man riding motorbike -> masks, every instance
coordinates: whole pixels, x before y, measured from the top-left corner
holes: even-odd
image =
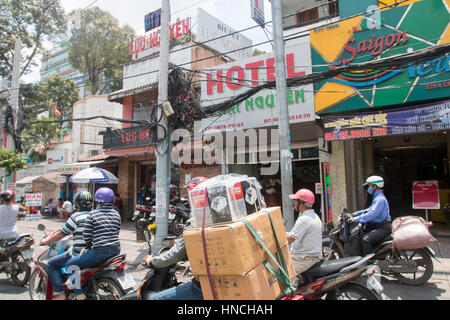
[[[110,188],[101,188],[95,193],[94,200],[99,204],[97,208],[89,213],[84,222],[83,238],[86,243],[86,248],[91,249],[85,253],[71,259],[71,264],[77,266],[81,269],[92,267],[108,260],[120,254],[120,243],[119,236],[121,221],[120,213],[113,209],[114,193]],[[87,299],[82,288],[73,288],[78,300],[82,300]]]
[[[18,236],[18,230],[16,224],[16,218],[19,210],[18,206],[14,205],[13,204],[15,197],[14,193],[10,190],[6,190],[0,194],[0,202],[1,200],[0,209],[0,246],[3,241],[4,240],[13,238]]]
[[[49,236],[41,240],[40,244],[43,245],[58,241],[72,233],[73,235],[73,243],[72,250],[54,257],[48,261],[48,275],[54,289],[54,295],[53,300],[65,300],[66,298],[63,287],[63,284],[61,274],[61,268],[65,267],[66,268],[73,264],[72,259],[80,255],[82,250],[86,248],[86,242],[84,241],[83,234],[84,228],[83,224],[91,209],[92,201],[92,196],[90,192],[84,191],[78,191],[74,198],[74,202],[76,213],[72,214],[65,224],[61,227],[59,231],[52,236]],[[77,298],[81,298],[78,295]]]
[[[147,265],[157,269],[161,269],[169,266],[181,261],[187,260],[187,253],[183,236],[181,234],[175,241],[174,245],[169,250],[164,252],[158,256],[153,257],[152,255],[147,256],[144,260]],[[167,289],[157,294],[152,297],[153,300],[203,300],[203,296],[198,278],[194,277],[191,281],[175,287]],[[208,179],[204,177],[195,177],[186,186],[190,191]],[[186,223],[185,230],[193,227],[193,219],[192,218]]]
[[[367,190],[370,195],[373,195],[372,203],[369,208],[353,213],[353,217],[348,219],[351,222],[364,223],[364,235],[362,239],[362,245],[363,255],[366,255],[370,253],[374,244],[378,243],[390,235],[392,231],[389,204],[383,192],[384,184],[384,179],[379,176],[370,176],[363,185],[365,188],[367,185]]]
[[[296,221],[294,226],[291,231],[286,233],[288,243],[291,244],[290,250],[296,273],[300,275],[322,259],[322,222],[312,208],[315,201],[315,197],[313,192],[307,189],[301,189],[296,194],[288,196],[294,201],[295,209],[299,212],[299,216]]]

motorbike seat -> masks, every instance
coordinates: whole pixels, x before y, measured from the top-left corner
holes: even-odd
[[[100,264],[95,266],[95,268],[103,268],[107,267],[115,262],[120,264],[121,263],[126,260],[126,254],[120,254],[122,255],[115,256],[112,258]]]
[[[308,282],[312,282],[312,280],[317,278],[322,277],[333,274],[345,267],[353,264],[361,260],[363,258],[360,256],[356,256],[352,257],[348,257],[340,259],[335,260],[331,260],[321,261],[312,266],[312,267],[302,274],[303,279],[307,280]]]

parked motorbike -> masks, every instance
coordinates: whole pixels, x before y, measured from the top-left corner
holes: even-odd
[[[373,260],[379,260],[379,266],[383,275],[387,275],[395,277],[401,282],[408,285],[422,285],[430,279],[433,273],[434,268],[432,258],[436,259],[435,254],[431,248],[427,247],[411,250],[402,250],[398,249],[393,246],[393,240],[392,236],[388,236],[375,247],[372,251],[374,254]],[[338,226],[330,231],[329,237],[323,239],[323,249],[325,259],[341,259],[347,255],[344,249],[345,243],[340,236],[341,230],[346,227],[350,228],[350,226],[345,226],[347,219],[352,216],[344,210],[340,217],[340,222]],[[362,227],[359,223],[356,227]]]
[[[112,258],[101,264],[91,268],[81,270],[80,275],[80,283],[86,295],[88,300],[116,300],[132,291],[135,284],[134,279],[125,273],[124,269],[126,265],[126,255],[124,254]],[[48,270],[47,261],[43,259],[47,256],[51,246],[45,250],[37,257],[36,262],[35,271],[30,279],[29,292],[32,300],[52,300],[53,296],[53,288],[48,277]],[[64,268],[60,271],[63,277],[65,294],[68,299],[75,299],[72,281],[67,271]],[[41,224],[37,228],[45,233],[45,226]]]
[[[295,293],[296,296],[301,296],[306,300],[315,300],[319,299],[332,300],[382,300],[387,298],[383,293],[383,288],[379,281],[380,271],[377,262],[373,261],[374,253],[365,257],[350,257],[337,260],[320,261],[315,265],[301,275],[301,280]]]
[[[176,236],[180,236],[183,232],[186,224],[190,217],[190,209],[186,209],[182,207],[173,205],[171,205],[169,209],[168,221],[169,225],[169,233],[170,233]]]
[[[153,205],[136,205],[134,214],[132,219],[135,223],[136,230],[143,230],[144,234],[145,241],[150,245],[151,239],[151,234],[156,228],[156,207]],[[149,198],[147,198],[147,203],[153,204]]]
[[[30,278],[31,270],[31,264],[33,256],[33,248],[34,240],[31,234],[26,234],[10,239],[0,240],[0,272],[3,272],[9,275],[15,284],[19,286],[23,286],[27,284]]]

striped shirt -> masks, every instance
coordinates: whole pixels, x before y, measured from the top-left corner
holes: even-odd
[[[8,205],[0,204],[0,239],[12,238],[18,235],[18,230],[16,224],[16,219],[18,211],[18,205]]]
[[[81,251],[86,248],[86,243],[83,236],[84,228],[84,222],[89,214],[88,210],[83,212],[77,212],[70,217],[65,224],[61,227],[60,232],[66,236],[72,233],[73,235],[72,256],[76,256],[80,255]]]
[[[110,246],[120,246],[119,236],[121,221],[120,214],[109,205],[101,205],[95,210],[91,211],[85,221],[83,237],[89,247],[94,248]]]

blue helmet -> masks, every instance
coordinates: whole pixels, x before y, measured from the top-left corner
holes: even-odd
[[[96,191],[94,199],[96,202],[103,203],[110,203],[114,202],[114,191],[109,188],[103,187]]]

